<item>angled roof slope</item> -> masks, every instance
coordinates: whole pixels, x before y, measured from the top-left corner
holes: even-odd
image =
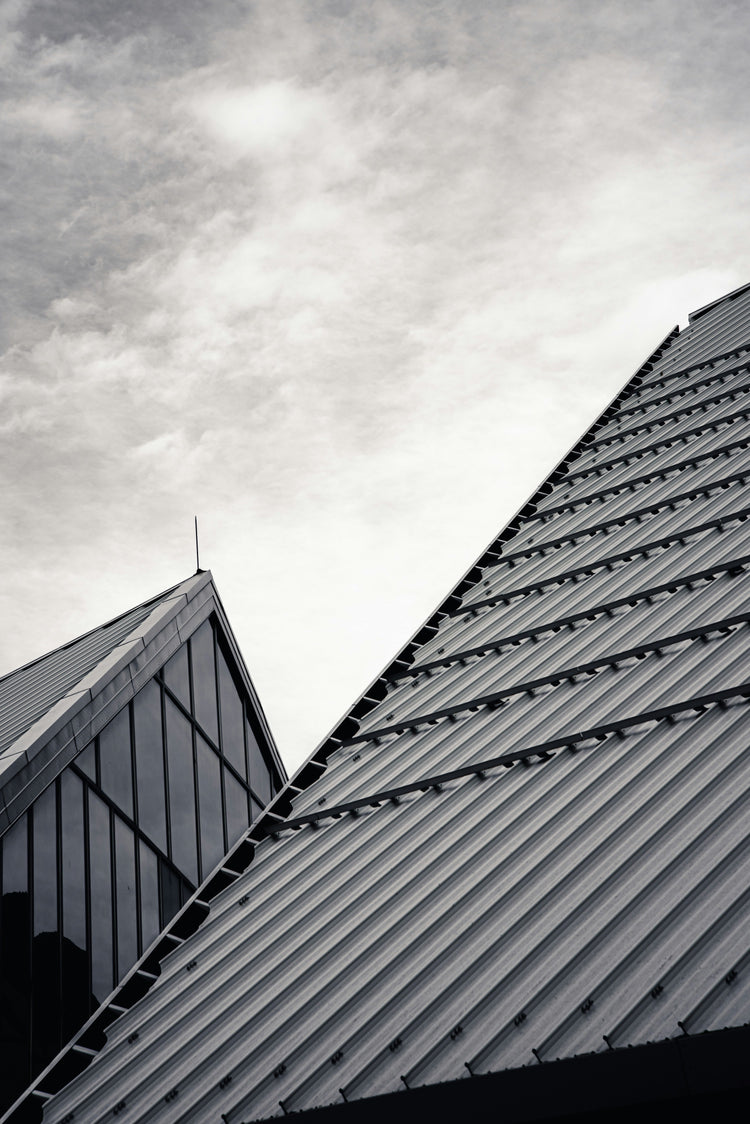
[[[38,795],[212,612],[218,615],[266,735],[267,744],[282,778],[285,772],[249,676],[228,623],[210,571],[200,572],[97,628],[0,679],[0,832],[4,831]]]
[[[338,1103],[350,1116],[368,1098],[447,1082],[470,1084],[486,1074],[532,1066],[542,1075],[559,1060],[739,1026],[750,1019],[749,758],[750,718],[750,501],[750,291],[741,291],[669,336],[322,745],[182,913],[119,992],[36,1085],[48,1124],[82,1120],[172,1124],[218,1119],[237,1124]]]
[[[0,678],[0,755],[4,754],[24,732],[40,718],[132,633],[161,604],[180,595],[181,587],[195,582],[193,577],[188,582],[171,588],[96,628]]]

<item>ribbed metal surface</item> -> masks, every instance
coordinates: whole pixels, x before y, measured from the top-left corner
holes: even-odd
[[[135,607],[112,621],[12,672],[0,679],[0,754],[91,671],[94,667],[144,621],[159,603],[176,592],[174,587],[155,598]]]
[[[641,373],[502,541],[502,555],[491,551],[414,645],[355,708],[355,714],[277,803],[272,838],[255,831],[254,860],[228,889],[198,891],[212,903],[206,919],[185,944],[161,960],[161,975],[148,994],[112,1024],[107,1043],[86,1070],[46,1104],[45,1121],[65,1120],[188,1123],[222,1118],[232,1124],[431,1083],[743,1023],[750,1018],[750,916],[748,814],[750,810],[750,525],[745,473],[750,471],[750,382],[737,354],[750,339],[750,291],[704,312]],[[39,1089],[53,1093],[61,1079],[53,1068]],[[711,378],[723,366],[734,371],[724,382]]]

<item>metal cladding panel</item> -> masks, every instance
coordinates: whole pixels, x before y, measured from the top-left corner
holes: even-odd
[[[750,289],[717,302],[667,339],[302,769],[247,836],[243,861],[227,855],[223,881],[210,880],[177,922],[168,956],[166,937],[143,966],[160,977],[134,1006],[125,986],[81,1044],[98,1051],[87,1069],[67,1085],[66,1055],[40,1079],[45,1121],[186,1124],[218,1119],[237,1124],[433,1083],[750,1022],[750,839],[750,611],[746,571],[750,562],[745,473],[750,473],[750,385],[742,354],[750,342]],[[206,917],[183,943],[189,918]]]
[[[162,610],[177,602],[183,594],[191,591],[204,580],[194,576],[77,639],[4,676],[0,681],[0,762],[2,752],[13,746],[20,736],[46,715],[55,704],[77,687],[112,655],[114,651],[139,632],[151,618],[156,619]]]
[[[89,633],[68,645],[8,674],[0,680],[0,753],[10,747],[17,738],[32,725],[135,629],[150,614],[153,603],[136,607],[116,620]]]
[[[716,520],[726,520],[750,514],[750,497],[744,484],[738,481],[714,493],[680,501],[676,511],[667,506],[632,520],[623,519],[622,523],[601,531],[583,529],[580,538],[538,550],[532,546],[522,560],[524,579],[531,583],[577,567],[585,567],[630,551],[637,552],[655,545],[668,538],[678,538]],[[500,592],[517,578],[516,571],[521,562],[505,563],[501,561],[493,570],[490,593]]]
[[[686,461],[664,473],[646,473],[615,488],[594,489],[570,504],[552,505],[532,516],[524,529],[524,535],[534,535],[537,542],[545,523],[555,527],[560,517],[569,518],[587,507],[594,511],[606,501],[608,518],[614,518],[619,511],[643,508],[671,496],[697,491],[715,481],[723,480],[737,474],[747,474],[750,457],[747,443],[745,446],[734,445],[725,452],[717,455],[713,453],[694,462]]]
[[[506,604],[500,603],[475,610],[475,615],[445,618],[436,636],[419,651],[419,663],[427,662],[443,655],[476,647],[528,630],[555,624],[588,608],[592,612],[623,599],[635,600],[649,590],[690,580],[710,567],[729,567],[733,561],[747,559],[750,552],[750,521],[744,521],[723,532],[712,529],[686,539],[627,562],[623,560],[608,567],[568,577],[515,597]]]
[[[716,366],[711,365],[701,370],[697,376],[693,373],[685,376],[689,382],[685,385],[678,382],[670,392],[666,390],[651,403],[626,407],[599,431],[593,444],[598,447],[609,442],[616,444],[625,442],[633,431],[646,428],[657,422],[685,412],[701,409],[704,404],[727,399],[745,390],[750,377],[748,373],[750,363],[732,358]]]
[[[615,659],[617,655],[648,644],[656,646],[671,637],[713,622],[750,615],[750,584],[744,573],[736,578],[724,573],[707,583],[710,587],[697,596],[694,588],[679,587],[674,593],[666,591],[656,596],[597,615],[593,621],[586,619],[566,628],[538,634],[508,647],[461,659],[443,668],[433,668],[425,682],[412,678],[402,681],[363,722],[362,730],[375,728],[390,714],[405,723],[417,697],[422,712],[516,686],[599,660]]]
[[[657,450],[653,449],[634,454],[632,458],[618,460],[575,478],[565,485],[564,491],[560,488],[551,494],[549,506],[554,506],[562,500],[572,502],[595,490],[622,486],[626,482],[645,474],[670,471],[685,461],[709,455],[731,441],[739,443],[750,441],[750,422],[744,413],[733,422],[726,422],[713,429],[665,442]],[[750,401],[746,409],[750,413]]]
[[[673,414],[654,419],[619,442],[602,445],[598,442],[580,457],[577,466],[577,472],[593,469],[602,462],[607,463],[626,453],[629,457],[646,450],[651,450],[656,443],[677,441],[694,435],[695,431],[721,425],[733,421],[747,410],[747,387],[745,386],[728,401],[724,399],[687,413]]]

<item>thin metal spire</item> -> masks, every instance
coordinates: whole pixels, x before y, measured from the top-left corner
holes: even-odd
[[[198,523],[197,515],[194,516],[195,528],[195,541],[196,563],[196,573],[201,572],[199,552],[199,546]]]

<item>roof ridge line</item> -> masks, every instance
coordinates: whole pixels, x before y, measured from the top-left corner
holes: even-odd
[[[167,599],[167,595],[173,593],[176,589],[197,576],[197,572],[151,598],[135,605],[103,623],[84,632],[63,644],[53,648],[25,663],[0,676],[0,686],[9,678],[32,667],[53,655],[72,647],[93,634],[104,631],[140,608],[147,608],[153,603]],[[198,571],[202,574],[210,575],[210,571]],[[134,628],[140,627],[136,624]],[[126,637],[121,642],[126,641]]]

